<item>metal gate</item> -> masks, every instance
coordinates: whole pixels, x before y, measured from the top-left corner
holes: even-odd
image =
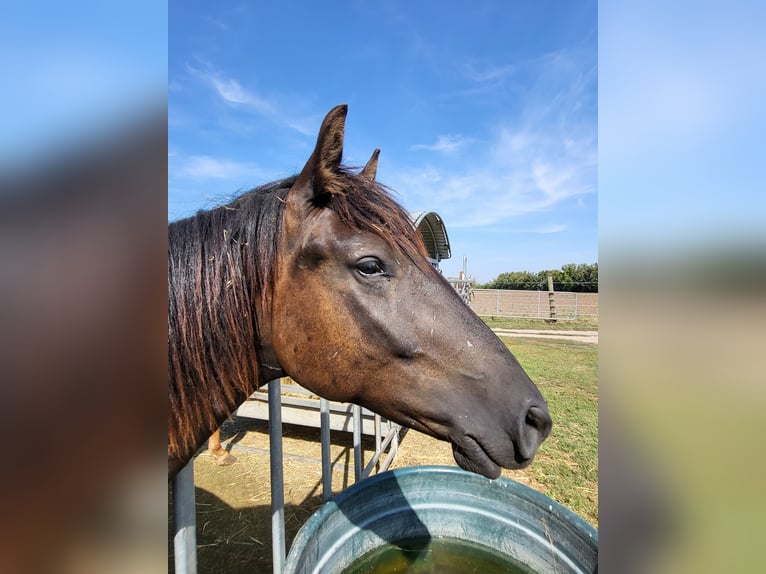
[[[354,467],[355,483],[375,472],[386,471],[398,453],[400,425],[390,422],[360,406],[331,402],[325,399],[286,397],[282,395],[282,382],[278,378],[267,383],[267,392],[258,391],[236,411],[238,417],[265,419],[269,420],[273,569],[274,574],[281,573],[286,555],[284,513],[284,485],[282,439],[282,422],[312,426],[319,426],[322,458],[322,497],[325,502],[332,497],[332,475],[330,449],[330,430],[353,432]],[[193,459],[176,476],[173,483],[174,517],[174,558],[176,574],[197,574],[196,547],[196,521]],[[362,433],[375,436],[375,452],[365,467],[363,460]],[[289,390],[296,394],[301,394],[295,386],[290,384]]]

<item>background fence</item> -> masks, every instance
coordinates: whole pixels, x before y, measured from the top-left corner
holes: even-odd
[[[469,305],[479,316],[548,319],[552,318],[549,292],[545,291],[478,289],[472,289]],[[599,300],[599,293],[557,292],[553,293],[555,308],[555,319],[560,320],[573,320],[581,318],[598,316]]]

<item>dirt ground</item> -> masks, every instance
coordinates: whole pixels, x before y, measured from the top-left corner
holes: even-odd
[[[495,328],[494,331],[499,335],[506,337],[520,337],[550,339],[559,339],[596,344],[598,343],[598,331],[571,331],[563,330],[559,331],[541,330],[519,329],[513,329]]]

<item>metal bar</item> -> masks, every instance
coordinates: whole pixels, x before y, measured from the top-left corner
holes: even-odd
[[[365,467],[362,472],[362,478],[367,478],[371,474],[373,467],[378,464],[380,458],[385,450],[391,442],[392,433],[395,431],[392,429],[387,436],[384,442],[382,447],[376,450],[372,457]]]
[[[269,407],[269,432],[270,454],[271,489],[272,534],[273,570],[274,574],[281,574],[286,556],[285,543],[283,462],[282,437],[281,406],[281,379],[274,379],[268,383]]]
[[[289,388],[282,384],[281,415],[283,426],[285,423],[296,424],[321,429],[321,416],[319,402],[319,398],[310,399],[291,396],[285,394]],[[236,410],[237,416],[268,421],[268,392],[264,391],[255,393]],[[331,431],[338,430],[351,433],[353,429],[353,405],[329,402],[329,427]],[[363,423],[362,428],[362,434],[373,435],[374,429],[371,423],[373,419],[373,413],[362,408]]]
[[[332,495],[332,475],[331,464],[330,441],[330,421],[329,400],[320,397],[320,422],[322,473],[322,496],[324,501],[328,501]]]
[[[353,439],[354,459],[355,481],[356,482],[360,481],[362,477],[362,470],[363,466],[361,442],[362,426],[361,406],[357,405],[353,405]]]
[[[392,442],[391,448],[390,448],[387,456],[381,465],[380,471],[383,472],[387,470],[394,459],[398,453],[399,437],[399,433],[397,431]]]
[[[174,557],[175,573],[180,574],[197,574],[196,538],[196,514],[194,480],[193,459],[173,478],[174,540]]]
[[[382,416],[376,413],[374,415],[374,424],[375,446],[376,444],[375,450],[376,454],[382,450],[381,444],[382,442]]]
[[[396,437],[398,439],[399,428],[395,427],[392,427],[379,448],[377,448],[373,456],[362,472],[362,478],[368,477],[371,473],[372,469],[378,462],[383,453],[390,446]],[[385,470],[382,466],[380,470]],[[393,445],[390,449],[394,449]]]
[[[387,471],[390,465],[395,457],[398,453],[398,448],[391,450],[381,464],[380,472],[384,472]]]

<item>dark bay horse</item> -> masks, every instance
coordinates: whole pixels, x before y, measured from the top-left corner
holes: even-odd
[[[168,440],[169,476],[173,476],[218,427],[262,383],[287,375],[309,390],[328,399],[358,403],[394,421],[451,443],[457,464],[494,479],[504,468],[524,468],[550,431],[551,421],[544,399],[511,352],[463,302],[447,281],[426,260],[424,247],[407,214],[375,179],[378,150],[360,174],[341,167],[346,105],[331,109],[321,126],[316,146],[300,174],[250,191],[226,205],[170,224],[168,254],[169,419]]]

